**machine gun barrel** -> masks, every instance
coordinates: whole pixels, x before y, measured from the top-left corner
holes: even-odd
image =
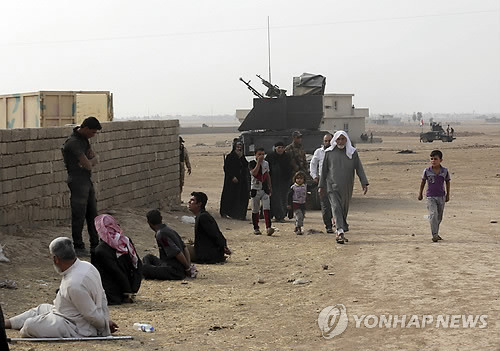
[[[280,89],[278,85],[274,85],[270,82],[262,78],[260,75],[256,74],[257,77],[261,79],[262,84],[268,88],[268,89],[265,95],[271,98],[273,98],[282,97],[286,95],[286,90],[282,89]]]
[[[261,79],[262,84],[266,86],[267,88],[272,89],[278,89],[279,91],[279,86],[275,85],[274,85],[260,76],[261,75],[257,74],[255,75],[260,79]]]
[[[250,85],[250,80],[247,82],[240,77],[239,80],[243,82],[252,93],[259,98],[264,98],[264,96],[257,91],[257,90]]]

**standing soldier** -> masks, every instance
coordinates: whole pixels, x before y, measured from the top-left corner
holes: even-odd
[[[190,175],[192,170],[189,158],[188,152],[184,145],[183,146],[184,141],[182,137],[180,135],[179,138],[179,146],[180,168],[180,176],[179,180],[180,184],[180,193],[182,193],[184,183],[185,171],[185,166],[187,167],[188,171],[188,175]]]
[[[70,200],[72,216],[72,235],[75,251],[78,256],[88,256],[89,254],[85,249],[85,245],[82,239],[82,232],[85,220],[86,221],[90,244],[91,253],[100,241],[95,227],[94,220],[97,215],[97,206],[94,187],[91,178],[91,172],[93,168],[98,163],[97,158],[90,145],[89,140],[97,134],[98,130],[102,129],[100,122],[94,117],[88,117],[83,121],[81,125],[74,128],[72,134],[65,142],[62,150],[64,161],[68,174],[67,182],[71,195]]]
[[[289,155],[290,159],[291,170],[290,179],[297,173],[295,172],[301,171],[308,175],[309,171],[307,164],[306,155],[302,143],[302,133],[299,131],[294,131],[292,134],[292,143],[285,147],[285,154]]]

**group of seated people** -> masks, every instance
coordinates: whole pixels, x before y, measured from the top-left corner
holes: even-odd
[[[149,226],[154,232],[159,251],[159,258],[148,253],[141,262],[131,239],[125,235],[116,220],[109,214],[100,215],[94,219],[100,240],[91,258],[91,263],[81,261],[77,258],[71,239],[64,237],[55,238],[50,244],[49,248],[55,270],[63,277],[53,304],[42,304],[17,316],[5,320],[0,327],[18,329],[23,337],[73,337],[108,336],[119,328],[109,317],[107,305],[133,302],[143,279],[177,280],[196,276],[197,271],[192,262],[201,263],[217,263],[224,262],[231,251],[215,220],[205,209],[208,198],[203,192],[193,192],[187,208],[196,216],[194,245],[186,245],[176,231],[163,223],[160,211],[151,209],[146,215]]]

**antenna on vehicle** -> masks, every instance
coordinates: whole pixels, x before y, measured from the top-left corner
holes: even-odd
[[[269,22],[270,24],[270,19],[268,15],[267,20],[267,25],[268,43],[268,78],[269,82],[272,82],[271,77],[271,55],[270,46],[270,27]]]

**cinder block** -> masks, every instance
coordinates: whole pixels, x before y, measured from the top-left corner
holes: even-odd
[[[52,177],[49,176],[51,175],[37,174],[39,175],[33,175],[27,178],[26,179],[26,188],[31,187],[36,187],[51,183]]]
[[[6,199],[5,205],[10,206],[8,205],[12,205],[18,202],[18,201],[22,201],[22,191],[24,190],[19,190],[21,191],[7,193],[1,196],[5,198],[5,201]]]
[[[53,172],[53,178],[54,182],[58,183],[61,182],[66,182],[67,178],[67,172],[63,171],[56,171],[58,172]]]
[[[40,128],[28,128],[29,132],[29,140],[34,140],[38,139],[39,131]]]
[[[30,139],[30,132],[28,129],[22,128],[18,128],[16,129],[12,129],[12,141],[25,141]]]
[[[7,154],[7,142],[0,142],[0,154],[3,158],[3,155]]]
[[[5,193],[12,192],[13,190],[14,181],[12,180],[5,180],[0,182],[1,186],[1,189],[0,193]]]
[[[113,121],[109,122],[105,121],[107,122],[101,122],[102,126],[102,131],[106,132],[107,133],[112,132],[118,130],[122,128],[121,126],[123,122],[124,121]]]
[[[35,169],[35,174],[40,174],[44,173],[44,163],[36,163],[35,165],[34,163]]]
[[[51,195],[51,188],[48,184],[44,184],[46,185],[41,186],[41,196],[43,197],[47,197]]]
[[[12,180],[13,184],[13,191],[17,191],[20,190],[26,186],[25,180],[24,180],[20,178],[17,178]]]
[[[52,139],[56,138],[69,137],[70,132],[67,136],[66,134],[66,130],[60,127],[47,127],[46,129],[46,133],[45,138]]]
[[[11,179],[15,179],[17,176],[17,167],[10,167],[8,168],[2,168],[1,171],[1,180],[3,181]]]
[[[0,129],[0,142],[11,142],[12,140],[12,129]]]
[[[12,141],[7,144],[7,153],[10,154],[17,154],[24,153],[26,150],[26,142],[24,141]]]
[[[52,155],[52,160],[55,161],[59,162],[63,162],[63,155],[61,149],[62,148],[54,147],[47,152],[50,152]]]
[[[16,170],[16,174],[18,178],[22,178],[30,176],[36,174],[36,164],[29,164],[25,165],[17,166]]]
[[[30,201],[34,199],[38,199],[41,197],[42,191],[42,187],[36,187],[34,188],[26,189],[25,197],[25,201]]]
[[[30,140],[26,142],[25,148],[26,152],[34,152],[38,151],[38,140]]]
[[[35,146],[33,146],[33,150],[29,150],[31,151],[35,151],[36,150],[40,151],[51,150],[54,148],[54,143],[53,139],[37,139],[39,140],[35,141]],[[62,143],[60,146],[58,143],[59,149],[62,147]]]
[[[15,166],[19,165],[18,159],[17,155],[4,154],[0,156],[1,163],[0,163],[2,168],[14,167]],[[1,177],[1,172],[0,175]]]
[[[40,128],[38,132],[38,139],[45,139],[47,136],[47,132],[48,128]]]

